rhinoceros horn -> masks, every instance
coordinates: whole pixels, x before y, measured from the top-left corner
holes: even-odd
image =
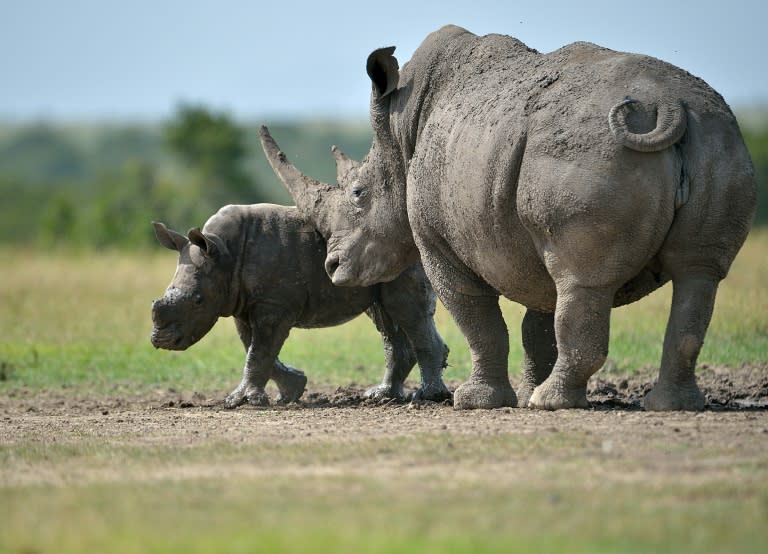
[[[321,197],[321,193],[328,190],[332,186],[320,182],[305,175],[289,162],[286,156],[280,149],[278,145],[271,136],[267,127],[262,125],[259,130],[260,140],[266,157],[275,173],[290,193],[295,202],[297,207],[304,217],[314,220]]]
[[[337,182],[343,185],[347,174],[351,171],[359,167],[361,163],[349,157],[336,146],[334,145],[331,149],[335,160],[337,177]]]

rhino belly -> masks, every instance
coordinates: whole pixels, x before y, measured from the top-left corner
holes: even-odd
[[[659,288],[665,284],[670,280],[669,276],[664,275],[655,268],[651,266],[647,266],[632,279],[619,288],[614,297],[613,307],[616,307],[632,303],[646,296]]]
[[[350,321],[364,312],[374,301],[374,294],[373,287],[360,287],[354,288],[334,287],[328,279],[328,285],[317,291],[308,298],[304,309],[295,325],[301,328],[318,328],[335,326]]]

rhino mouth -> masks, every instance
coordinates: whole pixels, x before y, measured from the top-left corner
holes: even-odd
[[[170,325],[165,327],[155,327],[150,336],[150,341],[155,348],[169,350],[184,350],[196,342],[195,338],[186,337],[178,332]]]

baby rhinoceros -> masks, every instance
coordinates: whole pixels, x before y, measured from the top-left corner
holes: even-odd
[[[415,394],[418,399],[441,400],[451,397],[441,377],[449,351],[434,326],[435,296],[419,262],[392,281],[367,287],[343,288],[334,286],[324,268],[326,245],[320,234],[303,220],[295,208],[268,204],[225,206],[208,220],[202,230],[192,228],[185,237],[160,223],[153,223],[157,238],[164,247],[180,252],[175,275],[162,298],[152,303],[153,329],[150,342],[157,348],[184,350],[202,338],[213,326],[219,317],[233,316],[238,333],[247,352],[242,381],[224,400],[228,408],[244,404],[264,405],[270,402],[264,386],[271,377],[279,389],[278,402],[293,402],[303,394],[307,380],[304,373],[281,363],[278,354],[292,327],[313,328],[339,325],[365,312],[374,322],[383,337],[386,367],[382,384],[368,390],[365,395],[375,398],[404,398],[403,383],[417,360],[421,370],[421,385]]]

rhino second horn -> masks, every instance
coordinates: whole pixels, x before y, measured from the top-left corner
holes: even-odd
[[[331,150],[335,160],[337,177],[337,181],[341,184],[344,177],[348,172],[357,168],[361,165],[361,163],[349,157],[342,151],[338,147],[334,145]]]

